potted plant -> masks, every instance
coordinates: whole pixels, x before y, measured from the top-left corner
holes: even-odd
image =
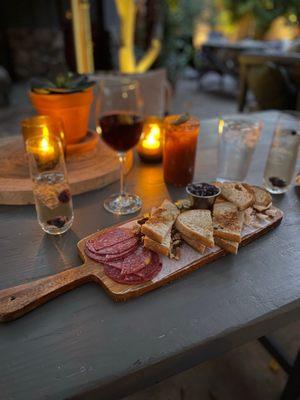
[[[43,115],[47,115],[60,118],[63,121],[66,144],[73,144],[78,142],[84,138],[87,133],[90,108],[93,101],[93,87],[95,82],[89,81],[85,75],[81,75],[70,73],[57,75],[55,79],[51,80],[47,79],[37,78],[32,79],[31,84],[30,99],[37,112]]]

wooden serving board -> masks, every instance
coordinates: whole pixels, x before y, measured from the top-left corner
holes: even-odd
[[[136,285],[130,285],[120,284],[113,281],[105,275],[103,265],[92,260],[87,257],[84,252],[85,242],[90,239],[99,234],[99,231],[79,241],[77,246],[80,255],[84,262],[81,266],[69,269],[55,275],[50,276],[28,283],[0,291],[0,321],[7,321],[15,319],[58,295],[76,287],[84,283],[94,281],[100,284],[115,301],[124,301],[143,294],[166,284],[186,274],[195,270],[208,263],[226,255],[225,251],[216,246],[211,249],[207,249],[203,255],[200,254],[184,243],[181,249],[181,256],[180,260],[171,260],[165,256],[161,256],[162,264],[162,268],[159,274],[151,281]],[[277,208],[272,207],[276,212],[276,216],[270,221],[262,221],[260,228],[253,228],[247,227],[243,230],[241,247],[263,235],[280,224],[283,217],[283,212]],[[134,220],[121,225],[129,227],[137,222]]]
[[[115,152],[108,148],[104,143],[99,141],[95,148],[87,153],[68,155],[66,161],[69,181],[72,194],[75,195],[101,188],[119,179],[119,162]],[[23,138],[19,136],[0,139],[0,204],[9,204],[13,205],[30,204],[34,204],[32,189],[32,183],[29,174],[28,164],[24,146]],[[133,164],[133,153],[129,151],[126,163],[126,173],[130,170]]]

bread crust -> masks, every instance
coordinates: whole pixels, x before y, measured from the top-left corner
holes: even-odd
[[[244,213],[239,211],[238,210],[237,206],[232,203],[228,202],[225,203],[215,204],[213,210],[213,217],[214,237],[226,239],[240,243],[242,239],[241,235],[242,227],[243,227]]]
[[[162,243],[165,237],[171,230],[171,227],[165,236],[159,233],[154,230],[152,225],[148,225],[144,224],[141,229],[141,231],[144,235],[149,237],[150,238],[154,241],[159,242],[157,243]]]
[[[206,246],[198,240],[192,239],[183,234],[181,234],[182,239],[189,245],[196,250],[201,254],[203,254],[205,252]]]
[[[247,185],[240,182],[224,182],[222,183],[218,183],[218,187],[222,188],[221,189],[221,195],[228,201],[232,203],[237,205],[237,206],[241,211],[253,205],[255,200],[255,198],[252,190],[250,186],[249,188],[245,187],[250,185]],[[248,196],[249,197],[248,201],[244,202],[239,201],[236,197],[238,192],[243,192],[243,194]]]
[[[214,247],[213,233],[212,222],[211,225],[211,233],[209,227],[207,230],[209,234],[212,237],[207,237],[203,235],[202,235],[198,232],[196,232],[192,229],[184,224],[181,220],[184,215],[186,216],[189,213],[194,213],[198,211],[199,212],[201,211],[209,214],[211,220],[211,215],[209,211],[207,210],[190,210],[188,211],[183,212],[185,213],[180,214],[176,221],[175,225],[177,230],[182,234],[191,239],[198,240],[208,247]],[[200,224],[199,228],[205,230]]]
[[[146,223],[142,225],[141,230],[142,233],[157,242],[162,243],[167,235],[169,234],[176,219],[179,214],[179,211],[175,205],[168,200],[164,200],[160,207],[159,207],[152,212],[150,218]]]
[[[157,242],[146,236],[145,236],[143,240],[144,247],[157,253],[159,253],[166,256],[169,256],[170,252],[170,247],[168,247],[163,244]]]
[[[251,189],[252,190],[254,195],[255,201],[253,205],[253,208],[260,212],[264,211],[271,207],[272,203],[272,197],[268,191],[258,186],[252,184]],[[263,201],[261,198],[263,195]]]
[[[218,237],[215,237],[215,241],[216,245],[220,247],[225,250],[225,251],[236,255],[238,251],[239,243],[234,241],[229,240]]]

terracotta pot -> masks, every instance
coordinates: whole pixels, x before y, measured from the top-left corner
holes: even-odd
[[[31,91],[30,94],[30,99],[37,112],[42,115],[46,115],[61,118],[64,126],[65,139],[67,144],[73,144],[78,142],[86,136],[88,129],[88,124],[90,108],[93,101],[93,87],[82,92],[66,94],[38,94]]]

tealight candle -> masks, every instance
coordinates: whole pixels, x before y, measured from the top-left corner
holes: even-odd
[[[142,160],[150,162],[160,162],[162,159],[162,124],[160,119],[156,117],[148,117],[144,123],[143,130],[137,149],[138,153]]]
[[[40,162],[45,164],[54,159],[55,157],[55,151],[54,146],[50,144],[49,140],[50,139],[46,136],[42,138],[39,145],[39,156]]]
[[[42,136],[39,138],[37,138],[35,145],[26,151],[30,151],[33,154],[37,164],[38,168],[43,171],[45,170],[54,168],[58,161],[58,151],[56,143],[47,136]]]

